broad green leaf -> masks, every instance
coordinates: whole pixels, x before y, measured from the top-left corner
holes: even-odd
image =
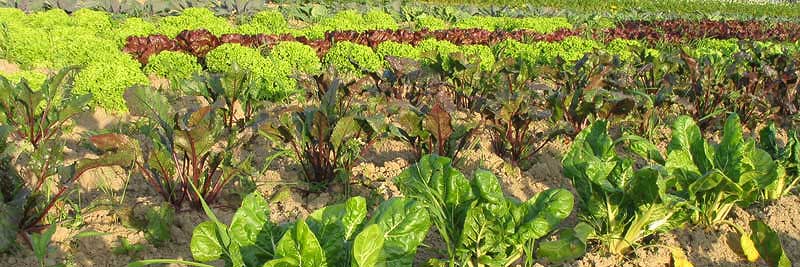
[[[646,159],[654,161],[659,164],[665,164],[665,160],[658,149],[651,141],[639,136],[631,135],[626,135],[620,140],[629,142],[629,147],[631,151]]]
[[[517,241],[519,245],[529,240],[535,240],[545,236],[552,231],[572,212],[574,201],[573,194],[564,189],[548,189],[535,195],[523,204],[525,208],[525,212],[518,227],[517,234]]]
[[[258,266],[262,264],[268,259],[274,256],[275,247],[280,237],[280,232],[274,224],[269,221],[269,205],[263,197],[257,192],[253,192],[245,197],[241,206],[234,215],[231,223],[229,232],[232,240],[238,244],[245,263],[249,266]]]
[[[307,219],[308,226],[316,236],[320,237],[319,241],[325,253],[327,261],[332,262],[343,262],[347,260],[347,244],[352,241],[353,234],[360,225],[366,216],[366,200],[362,197],[354,197],[349,199],[345,203],[327,206],[312,213]]]
[[[500,184],[498,178],[494,174],[486,170],[480,169],[475,171],[475,176],[472,181],[472,183],[474,186],[474,191],[481,199],[487,203],[490,203],[494,205],[501,205],[505,206],[505,198]]]
[[[478,204],[478,199],[471,204],[466,214],[463,225],[463,229],[457,243],[457,247],[458,253],[469,257],[476,256],[474,253],[479,252],[488,252],[503,248],[503,238],[504,229],[500,222],[488,211],[482,206]]]
[[[724,173],[716,169],[715,169],[710,172],[705,174],[697,180],[691,183],[688,188],[689,194],[693,195],[697,193],[706,191],[711,190],[727,179]]]
[[[206,221],[199,224],[193,231],[193,232],[190,244],[190,249],[192,253],[192,257],[196,260],[202,262],[207,262],[221,259],[224,253],[223,246],[218,237],[215,223],[211,221]]]
[[[431,224],[428,213],[421,203],[410,199],[398,198],[392,198],[382,203],[377,209],[373,217],[369,220],[368,224],[380,227],[384,240],[383,245],[378,266],[410,266],[413,262],[417,248],[422,242],[427,234]]]
[[[736,113],[732,113],[728,118],[724,126],[722,139],[717,149],[715,161],[715,165],[729,177],[738,177],[743,172],[742,167],[742,161],[744,157],[744,145],[742,130],[738,115]]]
[[[537,257],[546,259],[550,262],[559,263],[576,259],[584,255],[586,251],[588,236],[594,231],[588,224],[581,222],[572,229],[567,229],[560,232],[558,240],[540,242],[536,253]]]
[[[51,241],[52,237],[56,230],[57,225],[52,225],[43,232],[41,233],[34,233],[30,235],[31,241],[31,245],[34,251],[35,255],[40,262],[43,262],[48,252],[48,247]]]
[[[369,267],[378,266],[378,261],[384,246],[384,233],[378,225],[372,224],[361,231],[355,238],[353,242],[353,254],[352,267]]]
[[[770,266],[779,267],[791,267],[792,263],[788,258],[783,248],[778,234],[767,225],[759,220],[754,220],[750,222],[750,227],[753,232],[751,237],[759,254]]]
[[[323,250],[318,240],[314,234],[310,229],[304,220],[299,220],[292,229],[285,233],[278,243],[275,258],[292,264],[287,266],[310,267],[323,267],[327,266]],[[269,265],[272,266],[284,266],[282,265]]]
[[[704,140],[699,128],[691,117],[687,116],[680,116],[675,121],[672,128],[672,138],[667,150],[668,154],[670,154],[674,151],[681,150],[688,152],[683,156],[689,156],[696,167],[700,173],[708,172],[713,166],[713,155],[709,155],[706,141]]]
[[[160,94],[155,90],[146,86],[134,86],[127,90],[124,95],[124,99],[126,100],[128,109],[132,115],[146,117],[164,124],[172,125],[172,120],[170,116],[171,112],[171,107],[166,97]]]

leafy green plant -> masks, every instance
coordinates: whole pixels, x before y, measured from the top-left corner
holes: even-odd
[[[556,228],[572,211],[573,197],[571,193],[563,189],[551,189],[538,193],[528,200],[523,202],[504,195],[498,180],[490,171],[477,170],[473,179],[469,180],[460,172],[452,167],[450,158],[433,155],[426,155],[416,164],[403,171],[394,181],[405,196],[420,202],[427,212],[445,243],[449,258],[449,266],[509,266],[522,257],[526,249],[539,239],[544,237]]]
[[[135,130],[127,135],[111,133],[95,136],[93,140],[101,150],[108,151],[107,156],[116,158],[123,150],[126,161],[121,167],[132,167],[141,174],[154,190],[178,210],[186,200],[195,208],[200,208],[200,202],[196,195],[192,193],[190,183],[196,184],[200,195],[212,203],[219,198],[224,186],[241,174],[241,170],[249,163],[249,158],[241,159],[234,154],[247,138],[234,134],[229,134],[224,131],[222,117],[218,113],[218,106],[204,106],[197,108],[190,108],[184,111],[171,107],[167,98],[148,87],[131,87],[125,95],[129,109],[132,115],[144,118]]]
[[[408,143],[414,148],[418,159],[427,154],[435,154],[456,159],[458,159],[458,153],[470,147],[472,138],[478,130],[478,122],[460,122],[452,118],[449,112],[443,107],[442,103],[438,102],[431,108],[424,107],[420,110],[411,106],[407,106],[401,107],[399,112],[394,119],[398,125],[389,125],[389,131],[391,135]]]
[[[160,205],[162,206],[154,207],[147,210],[146,217],[147,224],[145,228],[145,235],[148,241],[155,246],[160,246],[171,239],[171,228],[174,222],[174,209],[168,205]]]
[[[75,72],[77,68],[65,68],[56,75],[50,78],[43,83],[41,88],[31,88],[25,78],[15,85],[4,77],[0,75],[0,121],[16,128],[12,136],[17,140],[24,140],[30,144],[37,149],[42,143],[59,138],[69,129],[68,124],[74,116],[83,111],[92,96],[89,94],[75,97],[69,89],[69,76]]]
[[[140,63],[129,57],[116,59],[108,59],[89,63],[75,76],[73,93],[78,94],[92,94],[92,99],[90,103],[93,107],[100,107],[108,111],[117,112],[128,112],[123,95],[127,88],[137,85],[148,85],[149,81],[140,69]]]
[[[775,183],[778,178],[778,165],[767,152],[756,147],[754,140],[745,139],[742,134],[742,128],[737,114],[733,113],[728,118],[722,132],[722,138],[718,145],[711,145],[703,138],[699,127],[689,116],[681,116],[675,121],[672,131],[672,139],[667,149],[666,169],[670,175],[675,177],[680,197],[687,199],[692,208],[691,221],[706,226],[714,226],[725,222],[728,214],[735,205],[746,207],[758,200],[761,192],[769,185]]]
[[[273,140],[275,144],[283,145],[280,149],[291,152],[302,167],[304,177],[313,190],[319,190],[338,177],[347,184],[351,167],[384,132],[385,124],[383,116],[369,114],[366,105],[352,103],[351,99],[339,98],[343,90],[342,85],[335,79],[321,98],[318,103],[314,103],[304,108],[292,107],[280,112],[278,117],[260,126],[260,133],[264,136]]]
[[[764,190],[764,198],[768,200],[776,200],[781,197],[790,193],[800,182],[800,147],[800,140],[798,140],[798,134],[794,129],[788,132],[787,140],[784,146],[779,146],[777,139],[777,129],[774,122],[770,122],[767,127],[764,127],[759,133],[760,137],[758,147],[764,150],[778,163],[778,177],[773,183],[768,185]]]
[[[375,72],[382,69],[383,63],[381,60],[370,47],[346,41],[337,43],[333,46],[323,58],[323,61],[327,64],[334,66],[340,73],[352,75],[358,75],[364,71],[368,71]]]
[[[312,213],[308,218],[282,225],[275,224],[269,220],[269,203],[258,193],[253,193],[245,197],[241,207],[235,213],[230,226],[224,225],[208,209],[210,220],[199,224],[192,233],[191,249],[194,260],[205,262],[223,260],[228,266],[411,266],[418,247],[422,242],[430,226],[430,221],[421,204],[412,200],[396,198],[382,202],[372,216],[368,218],[366,200],[361,197],[350,198],[344,203],[327,206]],[[133,263],[128,266],[143,266],[149,264],[176,262],[171,260],[146,260]],[[209,266],[204,264],[181,262],[197,266]]]
[[[260,100],[279,101],[298,93],[296,80],[290,77],[293,71],[291,64],[278,56],[278,55],[267,57],[262,56],[259,50],[243,46],[239,44],[226,43],[210,51],[206,56],[206,64],[209,70],[213,72],[223,73],[233,71],[233,66],[236,65],[240,68],[251,73],[250,77],[256,84],[259,89],[250,92],[253,98]]]
[[[169,51],[165,51],[149,57],[147,66],[144,69],[145,73],[169,79],[172,82],[176,82],[182,79],[190,79],[193,75],[202,71],[202,66],[197,62],[197,58],[191,55],[185,53]]]
[[[144,246],[142,244],[132,243],[125,237],[119,237],[118,241],[120,245],[116,247],[111,251],[117,255],[125,255],[134,258],[136,258],[139,253],[144,250]]]
[[[56,225],[49,226],[43,233],[33,233],[31,236],[32,247],[34,251],[34,254],[39,262],[40,266],[44,267],[46,266],[45,261],[47,255],[49,251],[49,246],[51,242],[52,237],[56,229]]]
[[[624,254],[636,246],[646,237],[654,233],[668,231],[682,224],[686,220],[682,210],[688,205],[685,201],[673,194],[677,178],[670,175],[659,165],[634,168],[634,160],[619,155],[615,150],[615,144],[628,140],[634,150],[649,156],[655,146],[643,139],[613,140],[609,135],[606,121],[598,120],[578,134],[562,162],[564,174],[572,180],[580,198],[580,219],[591,226],[595,233],[588,238],[599,240],[607,252],[614,254]],[[663,158],[654,160],[663,162]],[[660,157],[656,150],[655,155]]]

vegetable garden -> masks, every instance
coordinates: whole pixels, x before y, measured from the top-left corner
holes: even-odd
[[[526,4],[514,1],[463,2],[439,1],[412,2],[204,1],[0,1],[0,266],[469,266],[789,266],[800,261],[800,138],[800,7],[796,4],[670,0],[651,4],[620,0],[600,2],[534,0]]]

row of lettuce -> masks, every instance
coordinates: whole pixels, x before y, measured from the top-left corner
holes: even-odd
[[[280,13],[273,11],[264,11],[253,16],[251,21],[236,27],[224,19],[216,17],[207,9],[188,8],[180,16],[166,17],[154,24],[138,18],[119,20],[112,19],[107,13],[83,9],[68,15],[60,10],[51,10],[27,15],[16,9],[0,9],[0,23],[4,24],[0,57],[21,65],[24,71],[8,75],[13,79],[24,77],[34,84],[33,88],[44,80],[42,69],[56,69],[72,65],[85,66],[76,77],[74,86],[77,93],[93,93],[93,105],[112,111],[125,111],[122,94],[130,85],[149,85],[148,75],[160,76],[171,80],[188,77],[203,69],[220,72],[228,70],[233,62],[254,73],[262,82],[262,98],[266,100],[280,100],[298,92],[293,76],[296,72],[317,74],[329,64],[342,72],[357,75],[363,70],[378,71],[386,65],[385,56],[406,57],[433,64],[439,56],[460,52],[475,58],[488,68],[499,58],[515,57],[532,64],[550,64],[558,58],[573,61],[596,49],[604,49],[624,60],[631,56],[630,47],[645,47],[640,41],[618,39],[605,43],[579,37],[568,37],[564,41],[551,43],[545,42],[523,43],[510,40],[491,46],[473,45],[457,46],[446,41],[426,40],[416,46],[392,42],[384,42],[374,49],[362,45],[345,42],[335,44],[322,59],[318,58],[313,48],[296,42],[283,42],[266,51],[229,44],[216,48],[203,59],[174,52],[164,52],[153,57],[148,65],[143,67],[120,49],[126,37],[161,33],[172,36],[185,29],[205,28],[216,34],[239,31],[250,32],[275,32],[289,27]],[[458,22],[456,27],[480,27],[490,29],[529,29],[546,32],[572,27],[562,18],[508,18],[474,17]],[[342,12],[309,27],[323,27],[323,31],[349,29],[355,30],[397,28],[397,23],[390,17],[382,17],[378,11],[365,14]],[[704,39],[696,42],[694,52],[700,55],[728,56],[739,48],[736,40]],[[795,44],[774,44],[765,42],[761,43],[779,54],[785,48],[796,50]],[[647,49],[656,58],[660,52],[655,49]],[[420,22],[417,26],[434,28],[438,27]],[[446,59],[441,67],[448,68]]]

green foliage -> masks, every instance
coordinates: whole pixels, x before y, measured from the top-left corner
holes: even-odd
[[[600,240],[607,251],[614,254],[624,254],[646,237],[653,233],[668,231],[682,224],[685,220],[684,212],[686,204],[682,199],[671,194],[676,188],[676,176],[667,174],[662,166],[646,166],[635,169],[633,159],[623,157],[615,151],[615,145],[625,140],[614,141],[609,135],[606,121],[595,121],[590,127],[583,130],[576,138],[562,161],[565,175],[572,180],[580,198],[581,211],[580,218],[594,229],[596,238]],[[639,147],[656,148],[652,145],[648,146],[631,145],[635,148]],[[647,144],[646,140],[637,140]]]
[[[399,27],[397,23],[391,15],[385,12],[378,10],[373,10],[368,12],[363,15],[365,25],[364,25],[366,29],[371,30],[384,29],[397,30]]]
[[[472,16],[457,22],[453,27],[460,28],[478,28],[491,31],[498,30],[505,30],[509,31],[518,30],[531,30],[540,33],[550,33],[560,29],[571,29],[572,26],[565,17],[535,17],[517,18],[501,17],[479,16]]]
[[[376,47],[375,51],[380,59],[384,59],[388,56],[392,56],[412,59],[416,60],[420,58],[421,53],[417,48],[409,44],[402,43],[398,43],[393,41],[386,41],[381,43]]]
[[[594,51],[594,50],[602,47],[602,45],[596,41],[574,36],[570,36],[559,42],[547,43],[549,42],[540,42],[534,43],[535,47],[541,50],[541,55],[540,62],[550,64],[555,63],[557,57],[569,62],[574,62],[582,58],[587,53]]]
[[[101,33],[105,33],[111,31],[112,27],[112,23],[110,14],[106,12],[98,11],[84,8],[76,11],[71,14],[74,25],[79,27],[86,28],[94,32]]]
[[[450,58],[450,54],[461,52],[458,46],[445,40],[427,39],[420,42],[416,47],[420,52],[422,56],[422,63],[429,65],[438,64],[441,69],[448,72],[452,71],[453,65],[454,64]]]
[[[230,226],[224,225],[207,209],[211,220],[201,223],[194,229],[190,246],[194,260],[205,262],[222,260],[229,266],[371,266],[411,266],[418,246],[422,243],[430,226],[430,221],[421,204],[412,200],[395,198],[382,202],[372,216],[368,218],[366,200],[362,197],[352,197],[344,203],[327,206],[313,212],[308,218],[287,224],[279,225],[270,221],[269,204],[259,193],[252,193],[244,198],[241,206],[234,215]],[[134,263],[130,266],[142,266],[147,264],[176,262],[172,260],[148,260]],[[196,266],[208,266],[203,264],[187,263]]]
[[[328,52],[324,57],[323,60],[326,64],[332,65],[336,70],[342,73],[352,75],[358,75],[364,70],[372,72],[375,72],[383,68],[383,62],[370,47],[345,41],[336,43]]]
[[[253,15],[250,21],[237,27],[236,32],[244,34],[280,34],[288,32],[288,24],[281,12],[273,10],[265,10]]]
[[[322,65],[316,53],[315,49],[307,45],[297,42],[292,41],[288,42],[282,42],[274,46],[270,52],[270,57],[275,59],[278,61],[287,62],[292,68],[292,70],[314,75],[321,73],[322,69]]]
[[[9,82],[15,84],[21,82],[22,79],[24,79],[28,82],[29,86],[32,90],[39,90],[42,86],[47,78],[47,75],[38,71],[23,70],[10,74],[6,74],[0,73],[0,76],[4,76]]]
[[[507,266],[515,262],[523,255],[525,248],[529,243],[546,236],[558,226],[572,211],[573,197],[569,191],[562,189],[551,189],[538,193],[528,200],[523,202],[504,195],[498,179],[490,171],[476,170],[474,179],[470,180],[452,166],[449,158],[430,155],[423,157],[420,162],[407,168],[394,180],[403,195],[421,202],[446,244],[450,262],[463,266]]]
[[[229,72],[217,73],[205,73],[197,77],[193,80],[184,81],[180,87],[184,94],[202,96],[209,103],[220,103],[217,101],[224,101],[224,106],[220,107],[220,111],[226,128],[238,132],[242,130],[250,124],[256,112],[261,109],[264,103],[257,98],[260,89],[256,80],[252,78],[253,74],[249,71],[240,69],[235,63]]]
[[[149,81],[139,68],[140,64],[131,58],[124,58],[102,61],[91,62],[76,75],[75,79],[73,92],[77,94],[92,94],[92,100],[90,104],[95,107],[99,107],[109,111],[118,112],[127,112],[127,108],[123,96],[125,90],[134,85],[148,85]]]
[[[778,146],[777,135],[778,130],[774,122],[770,122],[767,127],[764,127],[759,133],[759,140],[758,147],[765,150],[778,164],[778,176],[774,183],[767,186],[764,191],[764,199],[771,200],[776,200],[783,196],[790,194],[793,189],[797,187],[800,182],[800,152],[800,139],[798,139],[798,134],[796,130],[790,130],[787,135],[787,140],[785,146]]]
[[[150,57],[148,63],[144,69],[145,73],[169,79],[171,81],[178,81],[178,80],[191,78],[193,75],[202,71],[202,66],[197,62],[197,58],[191,55],[185,53],[169,51],[164,51]]]
[[[427,15],[418,16],[415,20],[417,29],[440,30],[448,28],[448,24],[443,20],[433,16]]]
[[[147,36],[156,32],[156,25],[149,21],[145,20],[141,18],[133,17],[129,17],[131,18],[126,18],[117,25],[114,29],[114,38],[117,42],[120,47],[124,46],[127,38],[131,36],[141,37],[143,36]]]
[[[461,52],[467,57],[468,62],[473,63],[480,62],[480,68],[485,71],[489,71],[492,70],[495,64],[495,58],[491,48],[487,46],[483,45],[465,45],[460,47]]]
[[[31,245],[34,251],[34,254],[42,267],[46,266],[45,259],[49,251],[49,246],[52,240],[52,237],[56,230],[57,225],[52,225],[42,233],[35,233],[31,234]]]
[[[626,61],[630,60],[634,55],[634,51],[638,50],[643,48],[644,46],[641,42],[637,40],[633,40],[623,39],[618,38],[611,41],[605,46],[605,50],[613,55],[618,56],[620,60]]]
[[[739,47],[738,40],[734,39],[728,39],[724,40],[708,38],[697,40],[694,44],[694,49],[689,53],[694,59],[709,58],[713,62],[720,62],[731,57],[734,53],[739,51]]]
[[[284,99],[298,92],[296,85],[296,80],[289,77],[292,73],[292,68],[290,63],[272,56],[268,57],[262,56],[259,50],[242,46],[238,44],[224,44],[210,51],[206,56],[206,66],[210,71],[222,73],[231,71],[233,63],[237,64],[241,68],[252,73],[251,77],[256,83],[260,90],[253,92],[256,99],[277,101]]]
[[[216,17],[211,10],[204,8],[199,8],[192,7],[183,10],[180,16],[171,16],[162,18],[158,23],[156,32],[166,35],[169,37],[173,38],[179,34],[182,30],[205,29],[218,36],[226,33],[230,33],[234,32],[233,26],[224,18]]]
[[[691,221],[706,226],[713,226],[722,223],[735,205],[746,207],[756,201],[764,189],[778,179],[778,165],[765,150],[757,148],[754,141],[743,138],[741,125],[738,117],[734,112],[726,121],[719,145],[712,145],[703,138],[699,128],[689,116],[681,116],[675,122],[672,129],[672,140],[667,148],[667,158],[665,166],[670,176],[674,176],[679,187],[684,190],[680,194],[692,207]]]
[[[174,223],[174,209],[168,205],[162,205],[160,206],[154,207],[147,209],[146,218],[147,224],[145,228],[145,236],[149,242],[155,246],[161,246],[171,239],[171,228]]]

